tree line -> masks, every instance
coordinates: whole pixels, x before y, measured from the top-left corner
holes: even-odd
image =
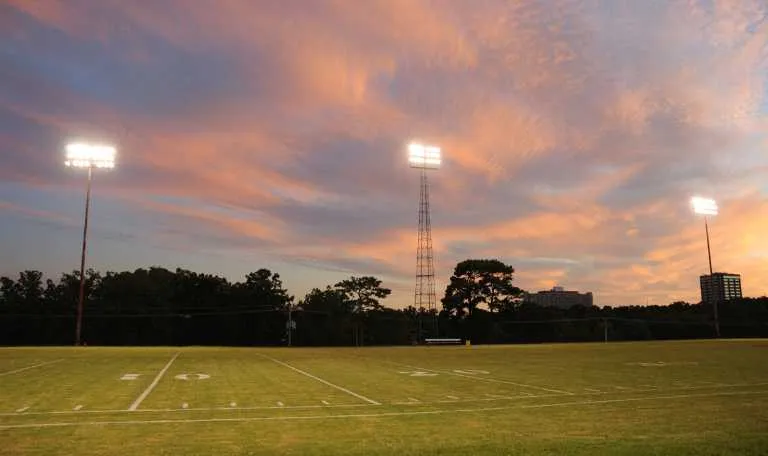
[[[235,283],[216,275],[153,267],[121,272],[86,271],[83,340],[88,345],[223,345],[244,346],[269,345],[330,346],[353,345],[397,345],[421,343],[427,337],[465,338],[475,343],[518,343],[699,338],[713,337],[712,309],[704,305],[679,302],[664,306],[573,307],[569,309],[542,307],[525,300],[523,291],[513,284],[514,268],[497,260],[467,260],[457,264],[441,302],[439,313],[417,308],[392,309],[382,304],[391,293],[378,278],[367,276],[349,278],[323,288],[314,288],[298,301],[288,293],[279,275],[265,268],[246,275],[243,280]],[[72,345],[80,279],[78,271],[62,274],[57,280],[45,279],[40,271],[22,271],[17,278],[0,277],[0,345]],[[768,337],[768,297],[730,301],[719,305],[722,337]]]

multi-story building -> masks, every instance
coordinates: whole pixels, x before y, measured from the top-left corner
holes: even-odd
[[[719,272],[711,275],[704,275],[700,276],[700,286],[702,303],[722,302],[734,299],[742,298],[741,279],[740,274],[732,274]]]
[[[530,302],[543,306],[548,306],[566,309],[576,305],[588,307],[593,305],[593,296],[591,292],[583,293],[576,291],[568,291],[561,287],[556,286],[547,291],[540,291],[534,294],[527,294],[525,299]]]

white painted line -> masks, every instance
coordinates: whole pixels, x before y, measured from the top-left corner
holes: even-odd
[[[459,409],[428,410],[393,412],[329,415],[307,415],[285,416],[220,418],[185,419],[129,420],[95,421],[36,423],[0,425],[0,430],[20,429],[27,428],[33,429],[61,427],[124,425],[160,424],[215,423],[249,422],[268,421],[289,421],[312,420],[376,418],[405,416],[451,414],[460,413],[477,413],[518,409],[529,409],[596,405],[616,403],[694,398],[705,397],[768,394],[768,389],[762,391],[688,394],[632,398],[560,402],[544,404],[533,404],[499,407]]]
[[[421,402],[417,399],[409,397],[408,400],[412,403],[418,403]]]
[[[584,390],[589,392],[596,393],[600,393],[603,391],[591,388],[584,388]]]
[[[185,402],[186,403],[182,403],[181,406],[182,409],[187,409],[189,408],[189,404]]]
[[[130,411],[134,411],[138,408],[141,403],[152,391],[160,381],[166,372],[174,361],[179,356],[180,352],[177,352],[169,361],[158,374],[152,382],[148,387],[131,405],[128,409]]]
[[[620,390],[633,390],[634,388],[625,387],[621,386],[613,386],[613,388]]]
[[[31,369],[48,365],[53,364],[60,362],[64,360],[63,358],[55,360],[41,363],[21,368],[5,372],[0,373],[0,377],[17,373],[25,371]]]
[[[507,396],[492,394],[486,394],[487,397],[494,399],[509,399],[512,397]]]
[[[29,412],[25,415],[61,415],[84,414],[118,414],[151,413],[164,413],[181,412],[182,410],[178,408],[167,408],[165,409],[138,409],[135,411],[129,411],[125,409],[112,410],[108,409],[100,410],[82,410],[78,412],[70,411]],[[282,406],[239,407],[238,410],[246,411],[247,410],[256,410],[295,409],[299,410],[304,409],[337,408],[352,408],[371,407],[371,404],[367,404],[355,403],[356,404],[316,405]],[[232,407],[208,407],[204,408],[190,408],[185,411],[203,411],[207,412],[222,411],[231,411]],[[16,416],[16,413],[0,413],[0,416]]]
[[[446,398],[449,399],[453,400],[457,400],[460,398],[452,395],[447,395]]]
[[[504,380],[485,377],[480,377],[472,375],[468,375],[450,371],[433,370],[390,361],[386,361],[390,363],[424,371],[455,376],[473,379],[473,380],[491,382],[496,383],[509,384],[522,387],[541,390],[553,393],[556,393],[564,395],[574,395],[574,393],[566,391],[542,387],[540,386],[525,384]]]
[[[278,401],[277,403],[278,407],[284,407],[284,406],[283,402]]]
[[[320,401],[325,405],[330,405],[330,403],[328,401],[324,400]]]
[[[374,405],[382,405],[380,403],[357,393],[351,391],[345,388],[322,379],[309,373],[283,362],[265,355],[259,354],[261,356],[274,362],[315,380],[329,386],[344,392],[357,398],[367,402]]]
[[[80,411],[83,407],[83,405],[78,405],[73,408],[73,411]]]
[[[27,406],[20,408],[16,410],[16,413],[22,413],[28,410],[30,408]]]
[[[229,406],[232,408],[238,407],[237,406],[236,402],[230,402]]]

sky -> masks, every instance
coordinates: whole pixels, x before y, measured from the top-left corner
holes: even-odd
[[[531,292],[557,286],[594,293],[596,305],[666,304],[678,300],[699,302],[698,275],[708,272],[703,219],[691,213],[691,196],[717,197],[721,213],[710,221],[713,262],[716,271],[741,273],[746,296],[768,295],[768,4],[763,0],[553,0],[531,1],[459,0],[152,0],[4,0],[0,12],[0,276],[34,268],[53,278],[79,267],[85,185],[85,173],[63,166],[64,145],[73,140],[110,143],[118,148],[117,169],[94,173],[87,266],[102,270],[125,270],[154,265],[222,275],[234,281],[263,266],[278,273],[295,297],[353,275],[376,275],[394,292],[385,304],[399,308],[413,303],[420,172],[407,167],[407,144],[413,139],[442,147],[442,168],[429,174],[438,301],[457,262],[470,258],[497,258],[515,267],[515,284]]]

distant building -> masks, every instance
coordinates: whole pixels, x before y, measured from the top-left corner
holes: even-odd
[[[734,299],[742,298],[741,279],[740,274],[718,273],[714,273],[711,275],[704,275],[700,276],[700,287],[702,303],[722,302]]]
[[[557,286],[548,291],[540,291],[534,294],[527,294],[526,300],[541,306],[549,306],[563,309],[567,309],[577,305],[588,307],[593,306],[593,296],[591,292],[583,293],[576,291],[568,291],[561,287]]]

